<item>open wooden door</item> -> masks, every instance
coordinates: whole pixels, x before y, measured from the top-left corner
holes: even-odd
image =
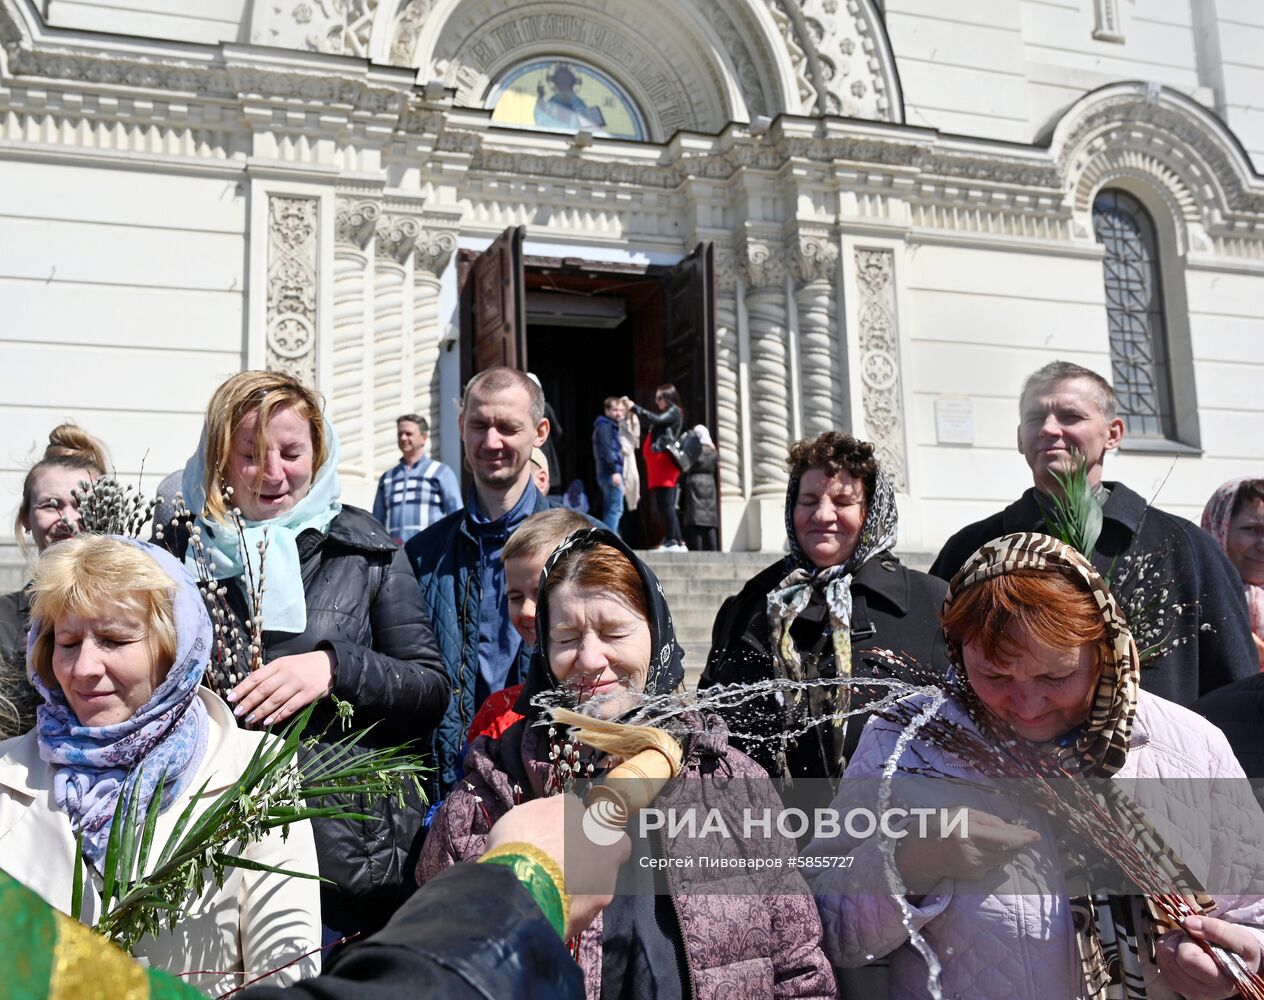
[[[706,424],[717,444],[722,433],[716,422],[716,395],[714,307],[715,301],[714,244],[704,241],[666,275],[666,317],[663,341],[663,381],[676,385],[685,411],[685,430],[699,423]]]
[[[523,253],[526,227],[513,227],[506,230],[482,254],[462,250],[458,258],[458,271],[461,288],[462,317],[460,345],[462,386],[478,372],[499,365],[527,371],[527,342]]]
[[[686,412],[686,426],[704,423],[716,437],[722,430],[716,426],[715,391],[714,270],[714,244],[705,241],[667,274],[666,319],[663,346],[663,381],[673,383],[677,388]]]

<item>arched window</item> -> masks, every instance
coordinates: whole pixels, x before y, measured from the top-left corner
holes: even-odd
[[[1172,388],[1157,237],[1154,222],[1145,207],[1132,195],[1117,189],[1102,189],[1093,202],[1093,219],[1096,238],[1104,246],[1104,275],[1113,381],[1119,399],[1120,413],[1131,435],[1172,439],[1176,437],[1172,401]]]

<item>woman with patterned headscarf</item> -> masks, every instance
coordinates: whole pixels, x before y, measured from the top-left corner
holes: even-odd
[[[897,512],[892,481],[875,456],[873,445],[836,431],[794,444],[789,453],[785,514],[788,554],[757,574],[721,606],[713,628],[712,649],[698,688],[783,678],[795,681],[837,677],[901,677],[904,670],[885,656],[881,662],[865,658],[870,650],[888,650],[910,658],[937,675],[948,667],[936,614],[946,587],[942,581],[903,566],[893,552],[897,537]],[[864,727],[865,717],[845,718],[845,713],[883,694],[885,688],[856,689],[823,685],[810,688],[802,697],[768,698],[746,703],[725,714],[736,743],[785,785],[798,778],[837,780]],[[803,728],[804,720],[837,717],[838,723],[815,726],[796,738],[784,735]]]
[[[1093,565],[1062,541],[1024,532],[988,542],[969,559],[951,582],[941,618],[954,668],[944,704],[935,711],[929,694],[914,695],[868,727],[846,772],[843,788],[878,787],[893,768],[912,775],[890,793],[901,801],[956,806],[987,785],[996,757],[1029,762],[1005,797],[994,785],[985,810],[969,809],[966,829],[950,832],[933,817],[924,831],[907,825],[893,845],[879,837],[816,841],[808,854],[854,854],[853,869],[883,872],[887,851],[907,896],[823,871],[813,882],[831,956],[844,967],[891,955],[892,998],[926,997],[928,968],[917,944],[926,944],[942,964],[942,993],[980,998],[1221,998],[1237,991],[1196,942],[1216,941],[1255,972],[1264,942],[1264,869],[1258,845],[1264,819],[1222,734],[1192,712],[1139,689],[1139,653],[1118,603]],[[1138,888],[1136,873],[1144,867],[1203,912],[1176,929]],[[1077,801],[1066,783],[1033,795],[1033,783],[1051,774],[1096,792],[1095,823],[1075,830],[1056,804]],[[1145,866],[1119,862],[1123,837],[1149,859]],[[1113,840],[1096,807],[1112,811],[1116,833]],[[914,722],[907,738],[896,719]]]

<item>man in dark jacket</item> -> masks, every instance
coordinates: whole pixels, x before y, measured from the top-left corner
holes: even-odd
[[[593,429],[592,444],[597,480],[602,496],[602,522],[613,532],[617,533],[624,506],[623,485],[623,453],[619,437],[619,423],[625,412],[625,407],[620,397],[610,396],[604,400],[604,412],[596,418]]]
[[[527,660],[518,635],[509,620],[501,552],[512,531],[528,517],[551,506],[533,485],[529,464],[532,449],[541,446],[550,432],[540,386],[515,369],[496,367],[477,374],[465,388],[459,421],[466,465],[472,472],[473,486],[463,510],[449,514],[406,542],[405,550],[427,605],[452,687],[452,698],[434,740],[436,794],[443,796],[460,777],[459,754],[471,721],[487,695],[524,680]]]
[[[1060,493],[1057,476],[1072,473],[1078,460],[1086,463],[1089,485],[1103,506],[1103,525],[1091,560],[1106,577],[1128,616],[1143,656],[1141,683],[1144,690],[1186,706],[1214,689],[1258,670],[1240,578],[1211,538],[1190,521],[1162,512],[1121,483],[1102,481],[1105,454],[1117,448],[1125,432],[1112,386],[1098,374],[1067,362],[1051,362],[1028,377],[1021,394],[1018,445],[1032,472],[1034,486],[1009,507],[956,533],[944,544],[930,572],[948,581],[981,544],[1012,532],[1042,530],[1050,496]]]

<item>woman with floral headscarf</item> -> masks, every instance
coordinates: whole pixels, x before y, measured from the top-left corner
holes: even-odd
[[[158,547],[118,536],[78,535],[48,550],[36,564],[27,663],[30,680],[42,698],[35,731],[0,744],[0,854],[6,870],[59,909],[71,912],[77,840],[81,842],[88,877],[78,918],[93,924],[101,917],[102,880],[115,810],[121,796],[135,801],[142,817],[154,796],[162,794],[151,858],[174,836],[177,820],[191,802],[198,816],[240,777],[265,735],[238,729],[228,705],[201,684],[212,646],[212,627],[202,596],[182,564]],[[207,991],[219,993],[278,970],[275,982],[293,981],[319,971],[320,922],[318,881],[247,867],[254,864],[315,875],[317,865],[311,825],[306,820],[240,847],[247,866],[226,868],[222,887],[208,882],[183,908],[175,925],[141,941],[133,953]]]
[[[738,997],[834,997],[834,977],[820,948],[818,916],[798,870],[789,864],[795,845],[786,839],[742,837],[741,815],[763,815],[777,805],[775,792],[756,764],[729,745],[722,720],[688,710],[674,697],[683,679],[682,654],[662,590],[651,570],[613,533],[597,527],[573,534],[551,555],[542,576],[536,607],[537,650],[515,710],[526,716],[498,738],[477,737],[465,752],[464,779],[439,808],[425,843],[416,874],[423,884],[449,865],[482,855],[492,823],[518,802],[555,794],[577,777],[576,791],[601,778],[612,762],[567,741],[548,725],[543,702],[574,706],[607,719],[657,720],[683,744],[684,767],[657,799],[661,809],[701,819],[721,810],[732,833],[707,848],[692,836],[660,830],[656,837],[638,836],[632,823],[633,859],[623,870],[615,899],[577,943],[589,1000]],[[696,863],[699,850],[713,858],[718,850],[744,860],[774,852],[781,863],[769,882],[744,883],[737,896],[724,878],[713,878]],[[667,876],[651,877],[655,865]]]
[[[981,547],[953,578],[941,617],[955,671],[937,712],[928,694],[914,695],[867,726],[834,807],[849,790],[878,788],[894,768],[915,775],[890,786],[891,801],[948,806],[968,800],[996,775],[996,758],[1025,761],[1007,795],[993,794],[954,828],[933,805],[925,830],[907,824],[884,843],[881,836],[816,841],[809,855],[853,854],[853,870],[878,873],[868,886],[825,870],[812,879],[832,959],[846,967],[891,955],[892,998],[926,997],[928,968],[913,933],[939,958],[943,994],[1010,1000],[1046,998],[1222,998],[1237,991],[1197,942],[1217,942],[1255,972],[1264,942],[1264,862],[1259,849],[1264,819],[1223,736],[1198,715],[1139,689],[1139,656],[1124,616],[1102,577],[1077,551],[1049,536],[1026,533],[1005,536]],[[1178,929],[1138,887],[1136,873],[1145,869],[1200,910]],[[1073,825],[1058,802],[1086,803],[1069,783],[1091,790],[1115,818]],[[1139,848],[1147,863],[1121,865],[1122,843]],[[1066,780],[1035,795],[1030,790],[1049,774]],[[889,878],[897,875],[906,893],[894,896]]]
[[[908,657],[936,674],[948,666],[936,616],[946,587],[942,581],[903,566],[892,551],[897,539],[897,512],[892,481],[875,456],[873,445],[835,431],[796,443],[789,452],[785,514],[788,554],[756,575],[722,605],[713,628],[712,649],[698,688],[780,679],[903,677],[903,668],[889,659],[866,660],[869,650],[887,650]],[[837,780],[863,729],[865,717],[845,718],[840,715],[884,693],[885,688],[857,689],[824,685],[810,688],[802,697],[768,698],[747,703],[725,714],[736,743],[784,784],[800,778]],[[783,735],[801,729],[806,720],[839,717],[837,724],[815,726],[796,738]]]

